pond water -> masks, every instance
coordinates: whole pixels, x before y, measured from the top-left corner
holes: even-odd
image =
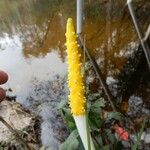
[[[34,92],[35,85],[41,85],[40,90],[48,87],[46,86],[42,87],[41,83],[45,84],[45,81],[55,81],[57,77],[62,78],[66,77],[67,69],[65,51],[65,28],[67,17],[73,17],[75,21],[75,1],[65,0],[22,0],[24,1],[16,0],[1,0],[0,3],[0,69],[5,70],[9,75],[9,81],[4,87],[13,89],[13,94],[17,96],[17,101],[26,106],[30,106],[31,102],[27,98],[31,96],[36,90]],[[105,77],[112,76],[114,77],[121,72],[122,68],[129,56],[131,56],[138,44],[138,39],[129,14],[127,9],[125,6],[125,1],[121,0],[111,4],[104,1],[98,2],[90,0],[86,0],[85,3],[84,26],[84,35],[87,47],[91,49],[92,54],[97,61]],[[143,26],[143,30],[145,31],[149,22],[145,22],[145,20],[150,20],[149,15],[141,16],[140,15],[143,9],[139,9],[138,12],[140,22]],[[146,11],[149,7],[149,5],[143,5]],[[45,117],[45,112],[40,113]],[[140,6],[140,2],[134,6]],[[49,145],[46,140],[45,145]],[[49,109],[44,106],[45,110]],[[109,12],[110,8],[112,13]]]

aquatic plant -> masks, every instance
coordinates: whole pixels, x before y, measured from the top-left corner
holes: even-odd
[[[84,84],[83,77],[81,73],[81,66],[80,55],[78,50],[77,37],[73,24],[73,21],[70,17],[67,22],[66,37],[67,56],[68,70],[68,84],[70,92],[69,99],[69,103],[71,110],[71,112],[74,118],[78,131],[82,141],[85,148],[85,150],[91,149],[94,150],[94,146],[91,138],[88,133],[88,129],[86,117],[85,102],[86,101],[85,94],[85,89]]]

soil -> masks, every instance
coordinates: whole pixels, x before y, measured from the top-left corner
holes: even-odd
[[[22,107],[19,103],[15,102],[11,102],[6,100],[0,104],[0,150],[9,150],[7,149],[14,150],[12,149],[20,150],[24,150],[29,149],[38,150],[40,147],[40,143],[41,143],[39,139],[40,135],[40,124],[41,120],[40,117],[32,113],[28,110]]]

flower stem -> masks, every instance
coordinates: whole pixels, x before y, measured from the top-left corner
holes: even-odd
[[[89,126],[88,119],[87,106],[86,109],[86,113],[85,111],[86,119],[86,128],[87,136],[88,150],[91,150],[91,145],[90,132]],[[84,51],[83,64],[84,69],[82,70],[84,70],[83,73],[85,85],[86,88],[86,73],[85,62],[86,64],[85,60],[86,62],[85,57],[86,57],[85,54],[85,35],[84,38]],[[86,102],[86,104],[87,104],[87,103]]]
[[[86,124],[87,138],[88,146],[88,150],[91,150],[91,145],[90,132],[88,121],[88,115],[86,110]]]

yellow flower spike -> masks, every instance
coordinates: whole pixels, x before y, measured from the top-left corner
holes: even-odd
[[[77,43],[77,38],[73,24],[73,21],[70,17],[67,22],[66,38],[66,42],[65,44],[67,48],[67,55],[68,73],[68,85],[70,92],[69,99],[69,103],[71,110],[71,112],[74,118],[78,131],[84,146],[85,150],[89,150],[89,145],[88,143],[90,142],[91,150],[95,150],[93,142],[91,136],[89,137],[90,141],[89,142],[88,139],[87,132],[88,134],[87,126],[85,109],[85,105],[86,99],[84,93],[85,95],[85,89],[83,79],[81,72],[81,64],[80,59],[81,55],[80,55],[78,50],[79,46]]]
[[[83,85],[84,85],[83,78],[81,74],[81,68],[80,55],[78,49],[77,38],[73,24],[73,21],[70,17],[67,22],[66,38],[67,55],[68,71],[68,83],[70,92],[69,99],[70,102],[69,102],[72,114],[76,116],[80,115],[84,115],[85,113],[85,99],[84,92],[85,94],[85,89]]]

